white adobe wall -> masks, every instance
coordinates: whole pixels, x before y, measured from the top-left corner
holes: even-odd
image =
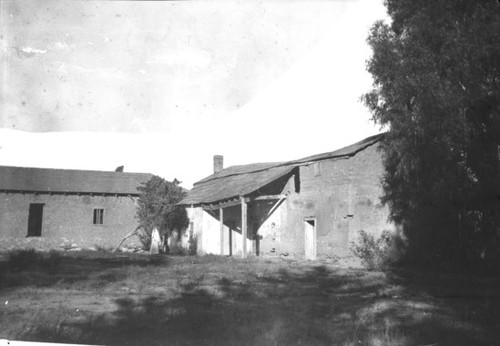
[[[218,219],[200,207],[192,208],[188,207],[187,210],[189,218],[193,228],[193,234],[196,238],[197,244],[197,254],[202,255],[211,254],[220,255],[220,223]],[[225,222],[232,223],[231,228],[226,225],[224,227],[224,255],[229,255],[231,252],[233,256],[241,256],[242,250],[242,236],[240,232],[241,226],[238,222],[231,222],[235,220],[234,215],[240,207],[235,207],[224,209],[224,218]],[[247,242],[247,254],[251,254],[255,252],[253,241],[248,239]],[[231,240],[231,250],[229,238]]]

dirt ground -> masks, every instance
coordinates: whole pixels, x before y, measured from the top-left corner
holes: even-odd
[[[423,273],[381,273],[352,269],[343,269],[327,264],[279,258],[252,258],[244,260],[217,256],[193,257],[178,257],[82,252],[76,253],[45,254],[31,262],[13,261],[4,253],[0,260],[0,339],[107,345],[493,345],[500,341],[500,280],[491,278]]]

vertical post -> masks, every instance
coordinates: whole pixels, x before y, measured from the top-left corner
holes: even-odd
[[[223,209],[221,206],[219,209],[220,227],[220,255],[224,255],[224,220],[223,222],[224,214]]]
[[[241,197],[241,218],[242,226],[241,224],[242,236],[242,258],[246,258],[247,254],[246,244],[247,240],[247,205],[245,200],[244,197]]]
[[[198,220],[197,222],[195,215],[195,209],[193,204],[191,204],[190,209],[190,220],[191,232],[190,236],[192,241],[196,244],[196,253],[198,253],[198,249],[202,248],[201,247],[201,243],[199,238],[198,240],[197,227],[196,229]]]

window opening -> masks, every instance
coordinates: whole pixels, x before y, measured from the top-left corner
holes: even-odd
[[[313,164],[314,176],[321,176],[321,162],[317,162]]]
[[[42,232],[43,210],[44,204],[34,203],[29,205],[28,228],[28,232],[27,237],[40,237]]]
[[[96,225],[101,225],[103,224],[104,210],[105,209],[99,208],[95,208],[93,212],[93,224]]]

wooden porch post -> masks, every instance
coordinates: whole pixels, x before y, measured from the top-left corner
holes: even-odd
[[[223,220],[224,216],[223,207],[219,208],[220,226],[220,255],[224,255],[224,224]]]
[[[242,222],[241,226],[242,234],[242,258],[246,258],[247,256],[246,241],[247,243],[247,205],[245,200],[244,197],[241,197],[241,214]]]

